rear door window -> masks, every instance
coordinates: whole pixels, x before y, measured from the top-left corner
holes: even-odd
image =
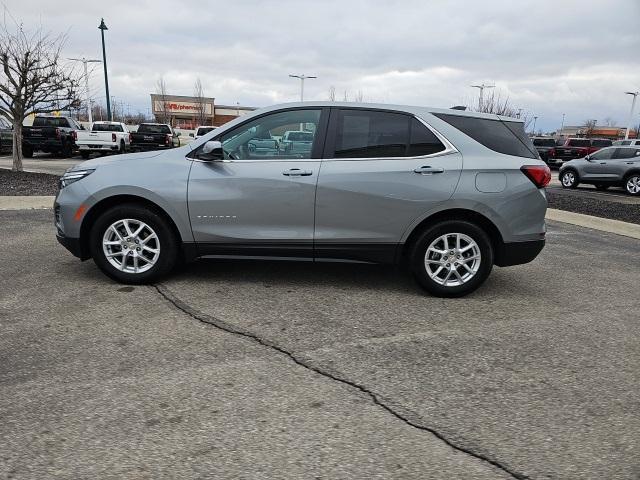
[[[437,153],[445,150],[445,146],[431,130],[415,118],[412,118],[411,122],[410,143],[407,154],[407,156],[422,156]]]
[[[439,113],[434,113],[434,115],[448,123],[491,150],[508,155],[530,158],[538,158],[537,152],[524,130],[524,124],[520,122],[503,121],[498,119],[491,119]]]
[[[617,148],[613,157],[613,158],[618,159],[625,159],[634,158],[640,155],[640,149],[634,148]]]
[[[337,113],[337,119],[334,158],[370,158],[401,157],[406,155],[409,137],[410,116],[398,113],[362,110],[358,109],[340,109]]]

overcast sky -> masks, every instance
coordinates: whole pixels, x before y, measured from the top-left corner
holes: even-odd
[[[170,1],[2,0],[9,11],[29,29],[41,25],[51,32],[67,32],[67,55],[102,58],[98,23],[103,16],[107,25],[106,40],[111,94],[134,110],[148,111],[157,79],[164,77],[170,94],[192,95],[194,80],[200,76],[207,96],[215,97],[218,104],[262,106],[299,99],[299,81],[288,77],[289,73],[319,76],[305,83],[305,100],[327,100],[330,86],[334,86],[340,99],[346,90],[352,98],[360,89],[366,101],[446,107],[475,101],[478,92],[470,84],[494,83],[513,105],[539,117],[537,125],[548,131],[558,128],[564,112],[569,126],[594,117],[600,125],[608,117],[626,125],[631,101],[624,91],[640,89],[640,0],[542,0],[424,1],[282,0]],[[103,102],[103,77],[99,67],[90,76],[92,95]],[[636,110],[634,124],[640,123],[640,104]]]

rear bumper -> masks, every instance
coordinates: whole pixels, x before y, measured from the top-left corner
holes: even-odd
[[[503,267],[528,263],[535,259],[545,246],[545,239],[531,241],[503,243],[496,252],[496,256],[494,263],[498,266]]]
[[[80,152],[103,151],[115,151],[119,149],[119,145],[115,144],[81,144],[77,146]]]
[[[129,148],[132,151],[145,151],[166,150],[171,148],[175,148],[171,145],[147,144],[131,144]]]

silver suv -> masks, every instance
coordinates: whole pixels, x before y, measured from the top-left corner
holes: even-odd
[[[640,195],[640,145],[638,146],[620,146],[603,148],[580,159],[572,160],[563,164],[559,171],[559,180],[564,188],[575,188],[581,183],[592,184],[599,190],[605,190],[611,186],[617,186],[624,187],[629,194],[636,196]]]
[[[181,148],[158,152],[148,152],[86,161],[64,173],[55,203],[55,222],[58,240],[80,259],[92,259],[110,277],[124,283],[149,283],[168,273],[177,262],[203,257],[240,257],[390,263],[406,264],[420,284],[432,294],[453,297],[471,292],[484,282],[493,267],[526,263],[534,259],[544,246],[546,199],[544,189],[550,179],[550,170],[539,158],[519,119],[463,111],[387,105],[308,102],[269,107],[231,122]],[[277,139],[294,130],[313,135],[310,149],[283,149],[267,157],[251,147],[258,140]]]

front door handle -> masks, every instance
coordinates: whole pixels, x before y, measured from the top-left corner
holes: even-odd
[[[313,172],[309,170],[303,170],[296,168],[292,168],[281,173],[286,176],[295,176],[293,177],[302,176],[311,176]]]
[[[429,175],[439,173],[443,173],[445,169],[441,168],[428,166],[423,166],[413,170],[415,174],[416,173],[424,175]]]

